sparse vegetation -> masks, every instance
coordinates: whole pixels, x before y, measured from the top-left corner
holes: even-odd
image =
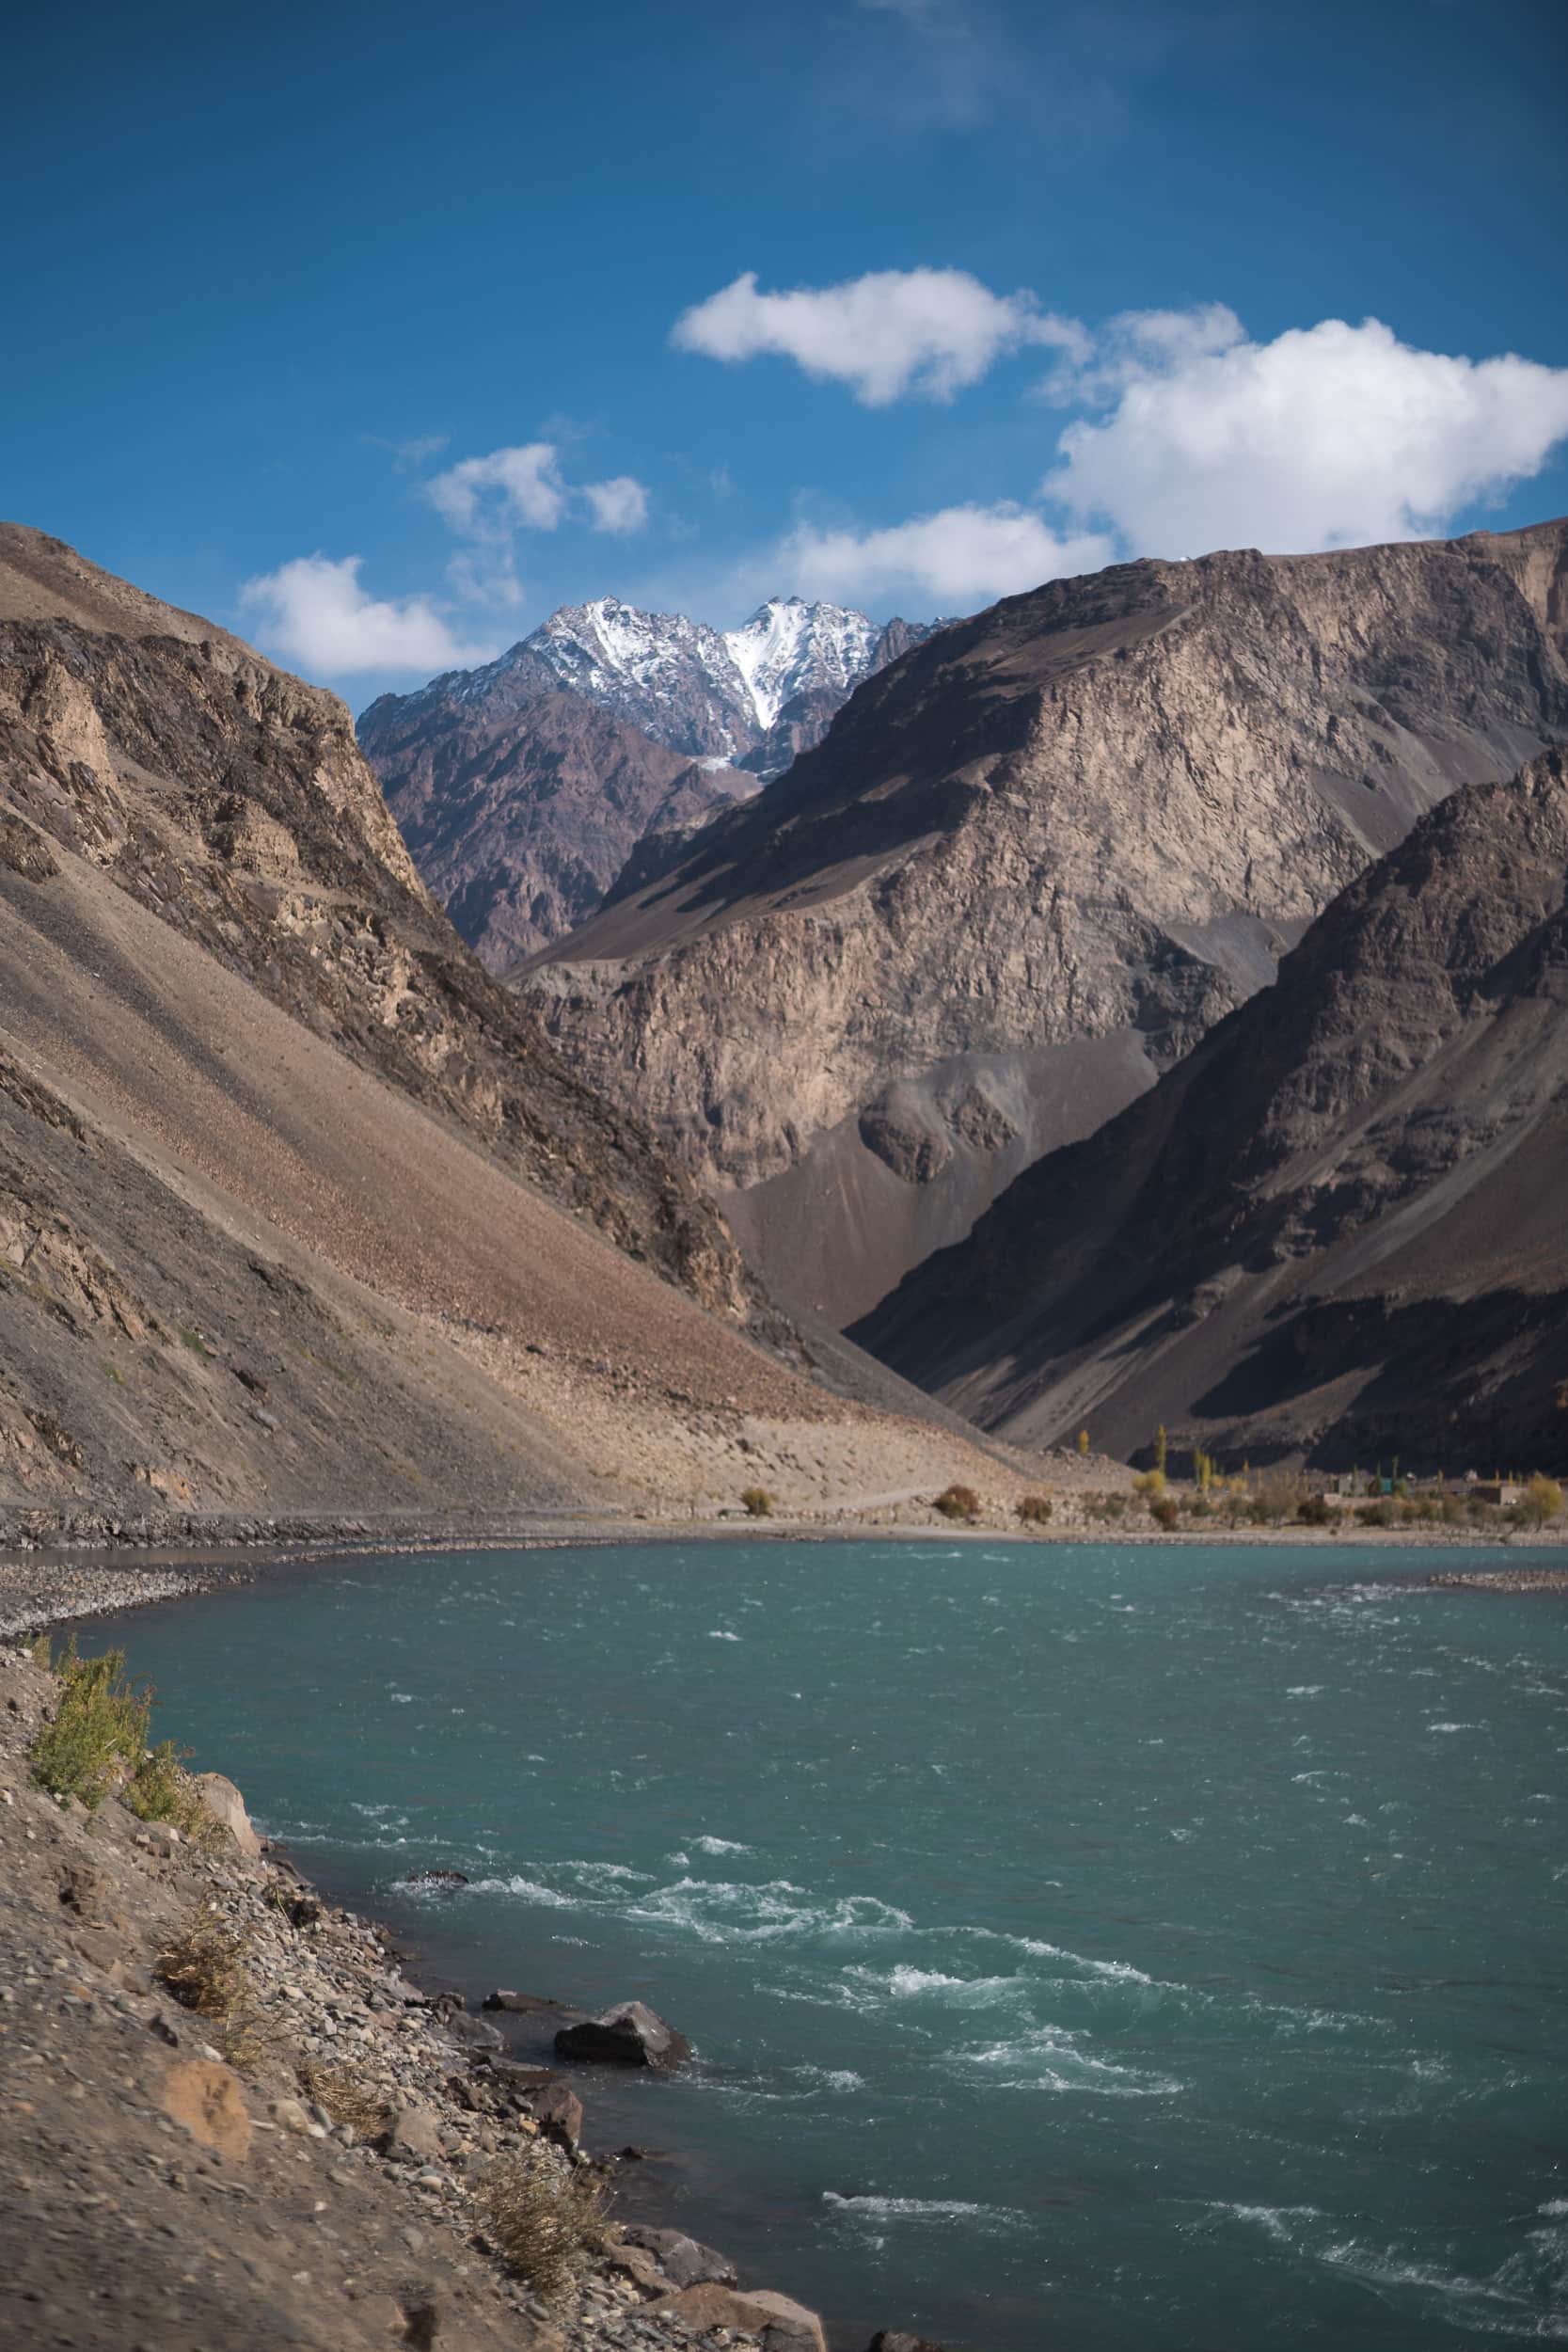
[[[34,1784],[58,1798],[73,1797],[94,1811],[116,1774],[135,1772],[144,1760],[152,1702],[150,1690],[126,1680],[124,1650],[112,1650],[94,1660],[79,1659],[73,1639],[58,1659],[51,1659],[46,1639],[41,1657],[37,1645],[33,1654],[40,1664],[51,1665],[60,1681],[60,1694],[54,1717],[34,1743],[30,1760]]]
[[[1335,1514],[1324,1494],[1314,1492],[1303,1496],[1296,1516],[1301,1523],[1313,1527],[1325,1527],[1331,1523]]]
[[[1026,1494],[1020,1499],[1016,1506],[1016,1516],[1026,1524],[1042,1525],[1050,1522],[1053,1515],[1053,1502],[1051,1497],[1036,1494]]]
[[[743,1490],[740,1501],[749,1517],[752,1518],[767,1518],[773,1515],[774,1504],[773,1498],[768,1490],[759,1486],[752,1486]]]
[[[974,1490],[963,1485],[956,1483],[951,1485],[934,1499],[932,1507],[947,1519],[972,1521],[978,1518],[981,1506],[979,1498]]]
[[[1215,1480],[1215,1464],[1212,1456],[1200,1450],[1196,1450],[1194,1459],[1194,1472],[1195,1482],[1200,1495],[1207,1496]]]
[[[1150,1515],[1161,1528],[1167,1531],[1179,1525],[1180,1514],[1180,1505],[1176,1498],[1168,1494],[1162,1493],[1155,1496],[1150,1502]]]
[[[1364,1525],[1385,1528],[1394,1525],[1397,1514],[1395,1504],[1390,1497],[1380,1497],[1374,1501],[1356,1505],[1355,1518]]]
[[[1133,1488],[1136,1493],[1152,1501],[1164,1493],[1166,1482],[1164,1467],[1157,1467],[1134,1476]]]
[[[1077,1441],[1077,1449],[1080,1456],[1086,1457],[1090,1450],[1090,1441],[1088,1429],[1085,1427],[1079,1431]]]
[[[1167,1458],[1167,1433],[1163,1423],[1158,1426],[1156,1434],[1154,1468],[1164,1482],[1166,1471]]]
[[[347,2067],[325,2065],[314,2060],[305,2062],[298,2071],[301,2088],[337,2125],[348,2127],[358,2141],[377,2138],[388,2128],[390,2113],[388,2104],[365,2087],[356,2075]]]
[[[481,2183],[479,2196],[486,2234],[508,2266],[532,2292],[547,2301],[561,2300],[581,2278],[604,2240],[608,2192],[604,2179],[586,2169],[567,2169],[554,2154],[536,2145],[498,2161]]]
[[[119,1780],[123,1803],[140,1820],[168,1823],[192,1843],[210,1847],[220,1843],[227,1833],[207,1811],[183,1767],[183,1753],[167,1740],[149,1748],[148,1736],[153,1702],[151,1687],[126,1679],[124,1652],[117,1648],[90,1661],[78,1656],[73,1639],[56,1659],[45,1633],[33,1645],[33,1661],[59,1677],[60,1695],[54,1718],[34,1743],[30,1764],[35,1784],[57,1797],[74,1797],[94,1811],[112,1784]]]
[[[1521,1524],[1540,1527],[1560,1515],[1564,1507],[1564,1490],[1557,1481],[1538,1472],[1528,1481],[1519,1503],[1515,1507]]]
[[[198,1905],[187,1913],[173,1939],[153,1963],[153,1976],[181,2005],[214,2024],[224,2058],[240,2073],[254,2074],[273,2050],[274,2039],[258,2008],[245,1969],[249,1934]]]
[[[166,1740],[145,1752],[120,1794],[129,1810],[144,1820],[166,1822],[179,1830],[182,1837],[194,1845],[215,1849],[228,1836],[226,1829],[207,1809],[182,1765],[186,1754]]]

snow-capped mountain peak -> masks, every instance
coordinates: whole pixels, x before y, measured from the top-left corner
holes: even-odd
[[[771,596],[738,628],[725,632],[684,615],[650,612],[610,596],[561,609],[499,660],[471,672],[444,675],[412,698],[474,708],[519,707],[535,696],[565,689],[583,695],[666,746],[693,758],[738,763],[766,777],[778,772],[801,750],[819,739],[837,706],[895,649],[889,637],[860,612],[793,596]],[[785,717],[799,697],[808,698],[800,709]]]
[[[772,727],[784,705],[798,693],[821,688],[846,694],[868,674],[879,631],[865,615],[827,603],[807,603],[794,596],[769,598],[739,628],[725,633],[725,644],[751,693],[758,723],[765,732]]]

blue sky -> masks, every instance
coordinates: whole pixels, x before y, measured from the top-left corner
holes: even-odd
[[[966,611],[1043,577],[1133,553],[1316,546],[1533,519],[1568,510],[1568,321],[1560,243],[1568,187],[1568,13],[1558,0],[1279,0],[1278,6],[1013,5],[1011,0],[799,0],[787,10],[667,0],[667,6],[283,6],[246,14],[153,0],[138,8],[34,11],[11,39],[5,175],[9,256],[1,504],[151,590],[230,624],[354,702],[512,643],[559,603],[609,592],[731,623],[768,590],[831,595],[880,614]]]

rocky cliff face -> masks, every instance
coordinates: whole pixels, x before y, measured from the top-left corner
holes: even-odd
[[[856,1334],[988,1425],[1037,1441],[1087,1423],[1096,1441],[1125,1454],[1164,1423],[1173,1441],[1262,1459],[1284,1453],[1340,1463],[1398,1452],[1413,1468],[1568,1458],[1568,756],[1554,750],[1508,784],[1462,788],[1335,901],[1281,965],[1277,982],[1224,1023],[1159,1085],[1092,1138],[1043,1160],[1007,1191],[962,1245],[928,1262]]]
[[[719,816],[674,864],[633,874],[596,918],[538,958],[522,981],[573,1064],[640,1111],[717,1195],[756,1259],[789,1294],[846,1322],[867,1311],[914,1263],[960,1237],[993,1198],[1043,1153],[1094,1131],[1275,972],[1278,958],[1338,892],[1458,784],[1503,776],[1568,729],[1568,525],[1289,560],[1226,553],[1190,564],[1141,563],[1041,589],[946,630],[861,686],[821,744],[750,805]]]
[[[610,598],[561,611],[501,659],[477,671],[441,676],[411,695],[382,697],[361,716],[358,735],[422,876],[487,967],[499,972],[589,917],[646,836],[692,831],[819,740],[855,684],[933,630],[897,620],[879,630],[862,614],[794,598],[769,600],[738,629],[724,633],[681,616],[651,614]],[[677,845],[663,841],[657,855],[666,862]]]
[[[538,691],[513,675],[483,699],[426,691],[418,697],[383,699],[360,723],[364,747],[387,784],[388,804],[423,880],[488,970],[503,970],[582,921],[595,910],[645,834],[695,827],[711,812],[759,788],[755,779],[721,763],[692,761],[571,691]]]
[[[140,595],[38,532],[0,526],[0,1499],[125,1509],[323,1511],[668,1503],[802,1477],[805,1491],[885,1486],[884,1453],[921,1457],[920,1431],[841,1402],[793,1371],[800,1348],[758,1290],[712,1205],[629,1113],[607,1106],[561,1064],[523,1006],[486,977],[419,882],[339,702],[280,673],[223,631]]]

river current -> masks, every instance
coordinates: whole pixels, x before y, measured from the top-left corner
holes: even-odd
[[[692,2037],[698,2061],[680,2080],[584,2078],[591,2145],[660,2151],[626,2173],[625,2214],[681,2222],[823,2313],[848,2352],[879,2326],[911,2328],[965,2352],[1243,2352],[1272,2345],[1412,2352],[1568,2338],[1568,2109],[1562,2060],[1568,1944],[1568,1614],[1560,1597],[1419,1589],[1420,1555],[1357,1549],[943,1544],[673,1544],[359,1560],[128,1617],[110,1632],[161,1691],[160,1726],[241,1783],[256,1817],[339,1896],[381,1916],[425,1968],[476,1996],[497,1983],[592,2006],[639,1996]],[[445,1899],[405,1883],[431,1864],[464,1869],[471,1884]]]

